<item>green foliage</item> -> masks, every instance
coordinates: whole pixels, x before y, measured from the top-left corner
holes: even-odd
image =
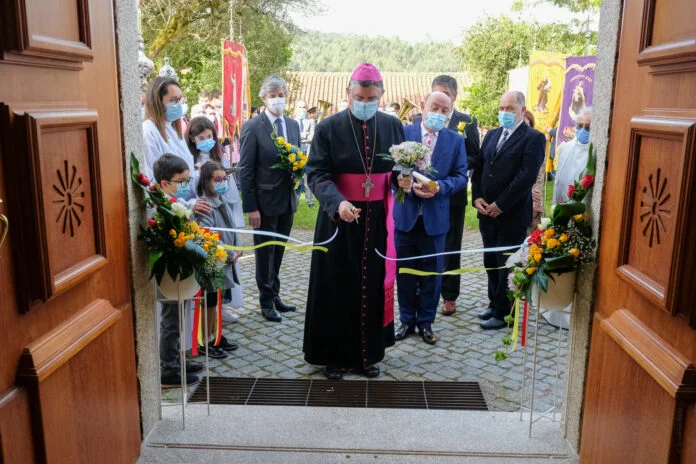
[[[577,55],[596,52],[597,35],[594,31],[589,37],[590,44],[589,51],[587,46],[588,38],[584,32],[574,31],[570,26],[563,24],[552,24],[542,25],[525,22],[516,22],[505,16],[495,18],[491,17],[479,21],[465,33],[464,43],[455,50],[463,62],[466,70],[471,76],[473,83],[464,89],[460,107],[467,108],[478,118],[480,125],[493,126],[497,124],[497,109],[500,96],[508,89],[508,71],[517,67],[529,64],[529,52],[533,50],[545,50]]]
[[[528,7],[532,7],[541,4],[551,4],[559,7],[564,8],[576,13],[598,11],[601,4],[601,0],[518,0],[513,4],[513,9],[518,10]]]
[[[455,45],[444,42],[435,42],[411,44],[401,39],[392,37],[373,37],[351,34],[325,33],[314,31],[296,34],[292,44],[293,54],[290,66],[293,71],[304,72],[350,72],[359,64],[366,61],[373,62],[381,71],[390,72],[451,72],[462,71],[461,61],[454,52]]]

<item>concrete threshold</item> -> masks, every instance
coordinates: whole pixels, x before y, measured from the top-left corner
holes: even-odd
[[[163,418],[144,443],[139,463],[212,462],[257,463],[360,463],[364,462],[381,463],[485,463],[578,463],[577,458],[565,440],[557,424],[544,420],[534,423],[532,439],[528,438],[528,421],[521,422],[519,413],[463,411],[256,406],[213,405],[209,417],[206,406],[191,405],[187,407],[186,430],[182,430],[181,407],[169,406],[164,408]]]

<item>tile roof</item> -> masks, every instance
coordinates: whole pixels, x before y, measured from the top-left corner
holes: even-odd
[[[333,103],[327,114],[333,114],[339,102],[345,98],[345,92],[351,73],[327,72],[297,72],[292,74],[289,84],[290,98],[290,104],[296,100],[304,100],[308,107],[318,106],[318,100],[325,100]],[[383,104],[395,102],[402,105],[404,99],[407,99],[418,105],[431,88],[432,79],[443,73],[408,73],[384,72],[382,74],[385,90],[385,94],[382,99]],[[460,88],[470,82],[468,75],[464,73],[446,73],[456,79]],[[414,114],[421,110],[412,110]]]

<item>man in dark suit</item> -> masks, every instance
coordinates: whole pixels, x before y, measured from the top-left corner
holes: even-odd
[[[458,95],[456,78],[446,75],[442,75],[435,78],[432,83],[432,91],[444,92],[452,100],[453,105],[446,121],[446,127],[463,135],[465,140],[465,145],[469,170],[479,169],[480,165],[480,141],[476,118],[458,111],[453,107]],[[461,250],[464,225],[465,211],[468,200],[468,191],[467,187],[450,197],[449,214],[450,225],[446,240],[446,251],[454,251]],[[443,276],[442,289],[441,293],[444,305],[442,314],[446,316],[453,315],[456,311],[456,301],[460,293],[460,275]],[[445,272],[460,268],[461,255],[454,254],[445,256]],[[419,114],[414,119],[414,124],[420,124],[423,116]],[[461,132],[459,128],[461,123],[465,124],[465,129]]]
[[[242,192],[243,212],[248,213],[249,223],[254,229],[286,235],[290,234],[298,202],[291,176],[287,171],[271,167],[280,160],[272,135],[281,136],[290,144],[300,147],[300,131],[298,123],[293,119],[283,115],[288,88],[282,77],[272,75],[266,78],[262,84],[259,96],[263,99],[266,109],[257,117],[249,120],[243,125],[240,142],[239,178]],[[267,246],[256,249],[256,277],[262,314],[268,321],[281,322],[280,312],[295,311],[295,307],[283,302],[279,294],[280,288],[279,272],[285,248],[281,246]],[[271,237],[254,235],[254,244],[276,239]]]
[[[414,183],[404,202],[394,204],[395,241],[397,257],[402,258],[441,253],[445,250],[445,238],[450,225],[448,216],[451,196],[467,187],[467,157],[463,138],[445,127],[446,119],[451,110],[452,100],[444,93],[435,91],[427,96],[421,108],[426,119],[421,123],[404,127],[405,140],[422,143],[429,148],[430,164],[435,171],[429,177],[437,181],[436,187],[426,184]],[[432,329],[440,294],[442,276],[419,276],[398,273],[397,278],[401,326],[395,331],[395,340],[401,340],[415,332],[416,325],[422,338],[427,344],[436,344],[437,338]],[[408,267],[427,272],[441,272],[444,262],[443,256],[399,262],[399,267]]]
[[[545,139],[544,134],[524,124],[525,98],[521,92],[512,91],[502,95],[499,106],[499,121],[502,126],[488,132],[482,144],[482,168],[476,171],[472,177],[473,203],[478,212],[479,225],[485,248],[520,245],[526,237],[526,230],[532,219],[532,201],[531,192],[545,155]],[[504,317],[510,313],[511,303],[506,294],[507,286],[506,252],[484,253],[484,267],[489,268],[504,268],[487,271],[489,304],[478,316],[482,321],[481,326],[484,330],[506,328]]]

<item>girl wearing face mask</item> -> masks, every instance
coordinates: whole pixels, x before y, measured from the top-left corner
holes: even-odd
[[[584,107],[578,114],[576,122],[575,134],[575,138],[561,145],[558,149],[557,154],[558,166],[554,183],[554,187],[553,204],[569,202],[567,194],[568,186],[573,184],[584,170],[589,156],[589,145],[592,111],[590,107]]]
[[[237,188],[232,177],[227,175],[225,167],[221,163],[214,161],[209,161],[201,166],[197,191],[198,195],[208,201],[212,207],[212,213],[201,216],[197,215],[196,219],[201,227],[234,228],[244,227],[243,217],[239,202],[232,202],[227,199],[227,191]],[[237,260],[242,253],[229,250],[224,272],[223,298],[230,297],[235,289],[241,294],[241,288],[238,276]],[[209,352],[211,358],[226,358],[228,353],[237,349],[239,344],[227,340],[223,335],[218,346],[214,346],[213,341],[209,341]],[[207,293],[208,319],[208,332],[214,341],[217,300],[217,291]],[[221,241],[227,245],[236,246],[240,245],[237,233],[226,231],[219,231]]]

